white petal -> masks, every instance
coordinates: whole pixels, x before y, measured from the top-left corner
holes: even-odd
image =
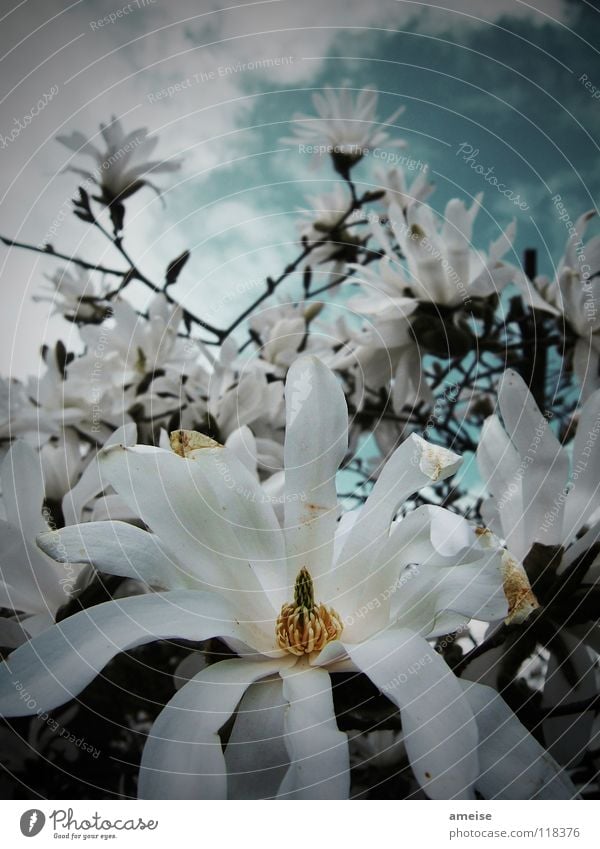
[[[0,714],[7,716],[24,715],[39,710],[49,710],[75,697],[98,673],[110,659],[120,652],[158,639],[177,638],[197,641],[215,636],[232,637],[252,643],[252,626],[237,623],[234,619],[235,613],[222,599],[208,593],[183,591],[169,593],[145,595],[101,604],[69,617],[18,649],[0,667]],[[34,702],[33,706],[20,695],[25,690]],[[22,691],[17,690],[17,684],[22,685]]]
[[[289,799],[344,799],[348,797],[350,781],[349,758],[347,735],[338,730],[334,710],[330,676],[324,669],[296,665],[290,669],[282,672],[284,697],[289,703],[285,725],[287,746],[291,763],[279,790],[278,798]]]
[[[286,403],[285,470],[285,523],[290,582],[294,581],[297,574],[303,566],[312,574],[318,596],[320,575],[330,568],[338,509],[336,485],[336,475],[347,449],[347,406],[342,389],[333,373],[314,356],[298,358],[289,370],[285,390]]]
[[[49,556],[62,563],[91,563],[97,570],[110,574],[131,578],[162,589],[175,589],[187,586],[184,576],[178,569],[172,555],[166,550],[158,537],[124,522],[103,521],[86,523],[67,527],[38,536],[38,545]]]
[[[225,443],[225,447],[232,451],[250,472],[256,476],[257,464],[257,447],[256,440],[252,432],[246,425],[237,429],[230,434]]]
[[[342,616],[355,610],[361,598],[374,596],[370,586],[370,576],[377,576],[377,555],[388,539],[392,520],[401,504],[412,494],[435,481],[443,480],[455,471],[461,461],[460,457],[413,434],[396,449],[381,471],[370,495],[360,512],[334,569],[328,576],[323,596],[331,604],[337,607]],[[374,590],[376,596],[379,591],[378,585]]]
[[[567,482],[569,470],[568,456],[551,430],[548,421],[543,417],[523,380],[516,372],[509,370],[505,374],[499,389],[499,403],[506,429],[521,458],[522,476],[523,512],[518,524],[523,528],[530,544],[536,541],[550,546],[562,543],[562,519],[564,503],[558,499]],[[554,509],[559,512],[553,522],[545,522],[546,514]],[[512,551],[518,557],[522,556],[516,551]]]
[[[0,606],[28,613],[43,613],[53,615],[60,606],[65,603],[74,584],[80,567],[65,569],[59,566],[39,551],[32,540],[25,538],[22,529],[0,520]],[[48,529],[43,522],[42,529]]]
[[[393,599],[392,613],[399,626],[409,628],[430,637],[448,632],[440,614],[450,612],[461,615],[465,620],[474,619],[486,621],[494,621],[506,616],[509,611],[503,589],[500,567],[501,557],[495,552],[486,552],[480,561],[456,566],[441,568],[424,564],[400,575],[400,585]]]
[[[400,617],[402,626],[412,628],[423,634],[430,634],[435,623],[436,631],[441,613],[448,609],[460,610],[464,617],[472,611],[478,611],[484,619],[495,615],[507,615],[498,565],[492,566],[490,554],[483,551],[472,527],[465,519],[440,507],[426,505],[418,508],[396,523],[391,534],[376,556],[369,579],[348,623],[352,623],[349,632],[353,642],[366,638]],[[449,571],[449,567],[460,567],[459,571]]]
[[[521,723],[500,696],[492,688],[462,680],[461,685],[475,715],[479,731],[479,748],[480,774],[476,781],[476,789],[487,799],[570,799],[576,797],[577,792],[567,775]]]
[[[275,797],[289,765],[289,759],[284,737],[284,718],[288,707],[283,695],[283,686],[281,677],[259,681],[251,685],[240,702],[225,753],[228,777],[228,799],[262,799]]]
[[[79,480],[71,490],[65,494],[62,503],[63,514],[66,525],[76,524],[81,521],[83,508],[96,496],[102,492],[105,486],[102,481],[98,464],[98,455],[95,454],[86,467]],[[113,445],[121,444],[131,446],[135,444],[137,429],[135,424],[131,423],[118,428],[107,440],[103,448]]]
[[[524,558],[530,547],[527,530],[521,522],[523,511],[522,481],[524,472],[524,465],[497,416],[491,416],[484,422],[477,452],[477,460],[481,477],[493,497],[493,501],[486,509],[486,517],[491,514],[498,517],[501,527],[500,535],[506,540],[507,547],[520,559]]]
[[[581,395],[583,400],[587,399],[596,391],[600,388],[600,379],[598,375],[600,363],[600,355],[596,347],[593,343],[594,335],[589,335],[585,338],[578,338],[575,344],[573,354],[573,369],[581,384]]]
[[[214,664],[204,669],[179,690],[157,717],[144,748],[139,777],[139,797],[145,799],[224,799],[227,795],[227,772],[222,743],[218,732],[231,716],[248,687],[255,681],[278,671],[280,661],[265,661],[259,662],[237,659]]]
[[[21,529],[24,534],[32,535],[45,529],[45,523],[42,518],[42,511],[44,496],[44,486],[40,459],[32,447],[26,442],[19,440],[13,443],[6,455],[0,468],[0,479],[2,490],[2,498],[7,520],[12,525]]]
[[[193,459],[183,458],[171,452],[140,446],[132,449],[113,447],[100,459],[104,477],[173,552],[182,568],[212,589],[232,594],[245,593],[244,604],[254,599],[255,614],[266,616],[286,601],[285,558],[283,535],[272,508],[265,500],[258,481],[231,452],[223,448],[210,448],[194,451]]]
[[[598,506],[600,483],[600,391],[593,394],[586,403],[581,411],[573,446],[571,479],[574,485],[567,497],[565,509],[563,542],[568,542],[586,523]]]
[[[425,792],[431,799],[473,799],[473,782],[478,776],[477,746],[478,738],[475,720],[459,682],[438,653],[433,650],[425,640],[413,632],[403,629],[385,633],[367,642],[354,646],[345,643],[350,658],[400,709],[406,749],[415,776]]]

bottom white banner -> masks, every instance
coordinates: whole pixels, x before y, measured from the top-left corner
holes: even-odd
[[[317,801],[313,802],[135,801],[26,801],[0,801],[0,822],[3,847],[23,846],[31,839],[35,847],[55,846],[61,841],[76,841],[80,843],[118,841],[118,846],[164,846],[167,840],[177,841],[177,849],[207,845],[233,847],[260,844],[262,849],[309,840],[325,845],[350,847],[368,845],[379,839],[393,845],[412,845],[428,847],[459,846],[525,846],[528,840],[540,845],[587,848],[598,847],[597,823],[599,810],[595,802],[471,802],[377,801],[357,803]]]

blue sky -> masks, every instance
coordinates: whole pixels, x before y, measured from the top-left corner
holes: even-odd
[[[83,0],[71,4],[30,0],[5,13],[1,31],[3,53],[1,134],[7,135],[15,120],[55,84],[59,95],[0,155],[2,159],[0,232],[39,242],[76,187],[72,175],[61,174],[70,154],[53,140],[57,133],[78,129],[92,136],[99,122],[117,113],[128,128],[144,125],[160,134],[162,154],[182,153],[186,165],[165,195],[166,211],[151,193],[141,194],[132,201],[130,247],[145,269],[155,275],[184,248],[192,247],[192,257],[178,289],[191,308],[199,309],[218,291],[241,290],[239,307],[266,273],[276,273],[294,254],[298,209],[306,195],[330,189],[334,175],[325,161],[317,169],[291,145],[282,143],[294,111],[311,111],[310,94],[325,85],[358,89],[366,85],[380,91],[379,115],[383,119],[403,103],[407,108],[391,132],[408,142],[408,155],[429,163],[437,191],[430,201],[440,212],[450,197],[468,198],[486,190],[474,241],[483,248],[515,216],[518,227],[517,251],[532,245],[540,250],[540,269],[550,273],[567,236],[550,198],[558,192],[573,218],[598,204],[598,143],[600,123],[600,15],[595,3],[558,0],[447,0],[438,4],[392,0],[308,2],[269,0],[234,6],[223,2]],[[1,252],[0,271],[5,306],[0,341],[3,370],[21,374],[36,369],[38,341],[71,332],[56,320],[47,321],[47,307],[30,301],[54,263],[21,254]],[[110,259],[110,253],[80,225],[60,224],[54,239],[57,248]],[[476,160],[527,202],[524,212],[483,180],[457,153],[461,143],[479,151]],[[243,70],[245,64],[276,57],[293,57],[287,64],[269,69]],[[169,97],[157,98],[155,93],[197,74],[201,80]],[[355,169],[358,181],[372,183],[373,162],[366,160]],[[222,74],[225,65],[241,69]]]

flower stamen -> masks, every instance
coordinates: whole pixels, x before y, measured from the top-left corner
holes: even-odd
[[[279,647],[297,656],[320,652],[326,644],[338,638],[342,632],[343,626],[338,612],[323,604],[315,604],[313,583],[308,569],[302,568],[297,576],[294,591],[294,603],[283,604],[276,626],[276,639]]]

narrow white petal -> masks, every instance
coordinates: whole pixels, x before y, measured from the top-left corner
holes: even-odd
[[[447,477],[458,468],[462,458],[445,449],[427,442],[416,435],[412,435],[399,446],[382,469],[375,485],[365,504],[361,509],[335,566],[328,576],[322,595],[343,614],[354,612],[361,598],[377,596],[378,588],[371,592],[370,577],[377,574],[377,555],[388,540],[392,521],[399,507],[408,497],[424,487]]]
[[[581,411],[573,446],[571,479],[572,488],[567,497],[565,509],[563,542],[567,542],[585,525],[598,506],[600,489],[600,390],[591,396]]]
[[[257,465],[257,447],[256,440],[249,427],[243,426],[238,428],[229,435],[225,443],[225,445],[244,465],[253,475],[256,475]]]
[[[194,451],[193,459],[183,458],[170,451],[139,446],[129,449],[115,446],[101,457],[103,476],[161,539],[189,575],[203,581],[208,589],[216,589],[234,596],[245,592],[244,604],[253,599],[257,614],[277,610],[287,597],[285,577],[285,555],[283,535],[271,505],[267,503],[257,480],[231,452],[223,448],[210,448]]]
[[[421,637],[406,629],[388,631],[364,643],[356,645],[344,644],[351,659],[400,709],[406,749],[415,776],[425,792],[432,799],[474,799],[473,786],[479,771],[477,755],[478,734],[474,717],[459,682],[438,653]]]
[[[289,570],[289,581],[293,582],[300,568],[306,567],[313,577],[317,596],[320,592],[319,581],[321,576],[330,566],[338,511],[336,475],[347,449],[347,406],[342,389],[333,373],[316,357],[309,356],[297,359],[289,370],[285,388],[286,406],[286,431],[284,452],[285,466],[285,523]]]
[[[41,550],[60,563],[91,563],[97,570],[110,574],[131,578],[162,589],[177,589],[186,585],[185,577],[178,569],[173,557],[166,549],[159,538],[132,525],[122,522],[102,521],[70,526],[40,535],[37,541]]]
[[[438,582],[442,580],[444,597],[448,599],[449,582],[454,581],[458,598],[461,588],[458,577],[454,579],[447,573],[448,567],[463,566],[481,560],[484,555],[472,526],[463,518],[440,507],[426,505],[416,509],[395,524],[389,537],[377,553],[368,580],[364,584],[362,594],[352,615],[353,626],[352,641],[368,637],[397,617],[399,609],[409,607],[415,602],[429,604],[429,613],[415,629],[423,633],[429,633],[425,621],[430,621],[430,614],[436,619],[442,610]],[[484,580],[485,586],[479,594],[482,602],[495,595],[489,580]],[[484,569],[483,562],[480,569],[464,571],[463,576],[469,585]],[[496,568],[496,584],[502,598],[499,574]],[[466,600],[466,608],[471,609],[474,603]],[[413,578],[418,579],[413,588]]]
[[[228,798],[233,799],[262,799],[275,797],[290,763],[284,736],[284,718],[288,707],[283,694],[283,686],[281,677],[262,680],[251,685],[240,702],[225,753],[228,776]]]
[[[327,671],[318,668],[296,665],[286,671],[282,671],[284,697],[289,703],[285,724],[287,746],[291,763],[279,790],[278,799],[344,799],[348,797],[350,781],[349,758],[347,735],[339,731],[337,727],[331,689],[331,679]]]
[[[508,612],[508,605],[503,591],[500,554],[488,551],[478,562],[443,568],[421,565],[400,576],[399,587],[393,599],[392,615],[400,627],[410,628],[429,637],[442,633],[448,633],[442,615],[450,612],[462,616],[464,621],[475,619],[486,621],[496,621],[505,617]]]
[[[0,715],[16,716],[54,708],[77,696],[82,690],[117,653],[160,639],[177,638],[197,641],[216,636],[237,638],[250,644],[254,638],[252,625],[239,624],[231,607],[215,595],[199,592],[175,591],[169,593],[148,595],[103,603],[67,618],[16,650],[0,667]],[[22,698],[25,691],[32,701]]]
[[[104,488],[98,463],[98,456],[96,453],[92,458],[83,472],[79,480],[71,490],[65,494],[62,503],[63,514],[66,525],[76,524],[81,521],[83,508],[96,496],[100,495]],[[119,444],[130,446],[135,445],[137,429],[135,423],[131,423],[118,428],[105,442],[104,448]]]
[[[484,422],[477,452],[477,460],[481,477],[485,485],[493,497],[489,506],[488,513],[494,508],[501,526],[500,534],[506,541],[507,547],[520,559],[524,558],[530,547],[527,530],[522,524],[523,506],[522,482],[524,471],[524,464],[497,416],[491,416]]]
[[[523,380],[516,372],[509,370],[505,374],[499,389],[499,403],[506,429],[520,457],[522,474],[523,513],[518,521],[530,543],[537,541],[549,545],[561,544],[562,540],[564,501],[560,497],[567,483],[569,468],[568,456],[551,429],[548,421],[543,417]],[[556,517],[551,521],[546,521],[547,514],[556,511]],[[517,551],[513,551],[516,557],[521,557]]]
[[[487,799],[573,799],[578,793],[567,775],[521,723],[500,696],[490,687],[462,680],[461,685],[474,713],[479,731],[479,750],[480,774],[476,781],[476,789]]]
[[[2,492],[2,500],[7,521],[14,526],[22,529],[23,533],[32,535],[45,529],[45,523],[42,518],[42,511],[44,496],[44,485],[42,475],[41,460],[29,443],[17,439],[12,445],[4,458],[0,467],[0,480]]]
[[[264,661],[260,662],[237,659],[215,664],[205,668],[180,689],[160,713],[153,726],[144,748],[139,779],[139,798],[147,799],[225,799],[227,795],[227,769],[219,731],[231,716],[248,687],[254,682],[278,671],[281,661]]]

